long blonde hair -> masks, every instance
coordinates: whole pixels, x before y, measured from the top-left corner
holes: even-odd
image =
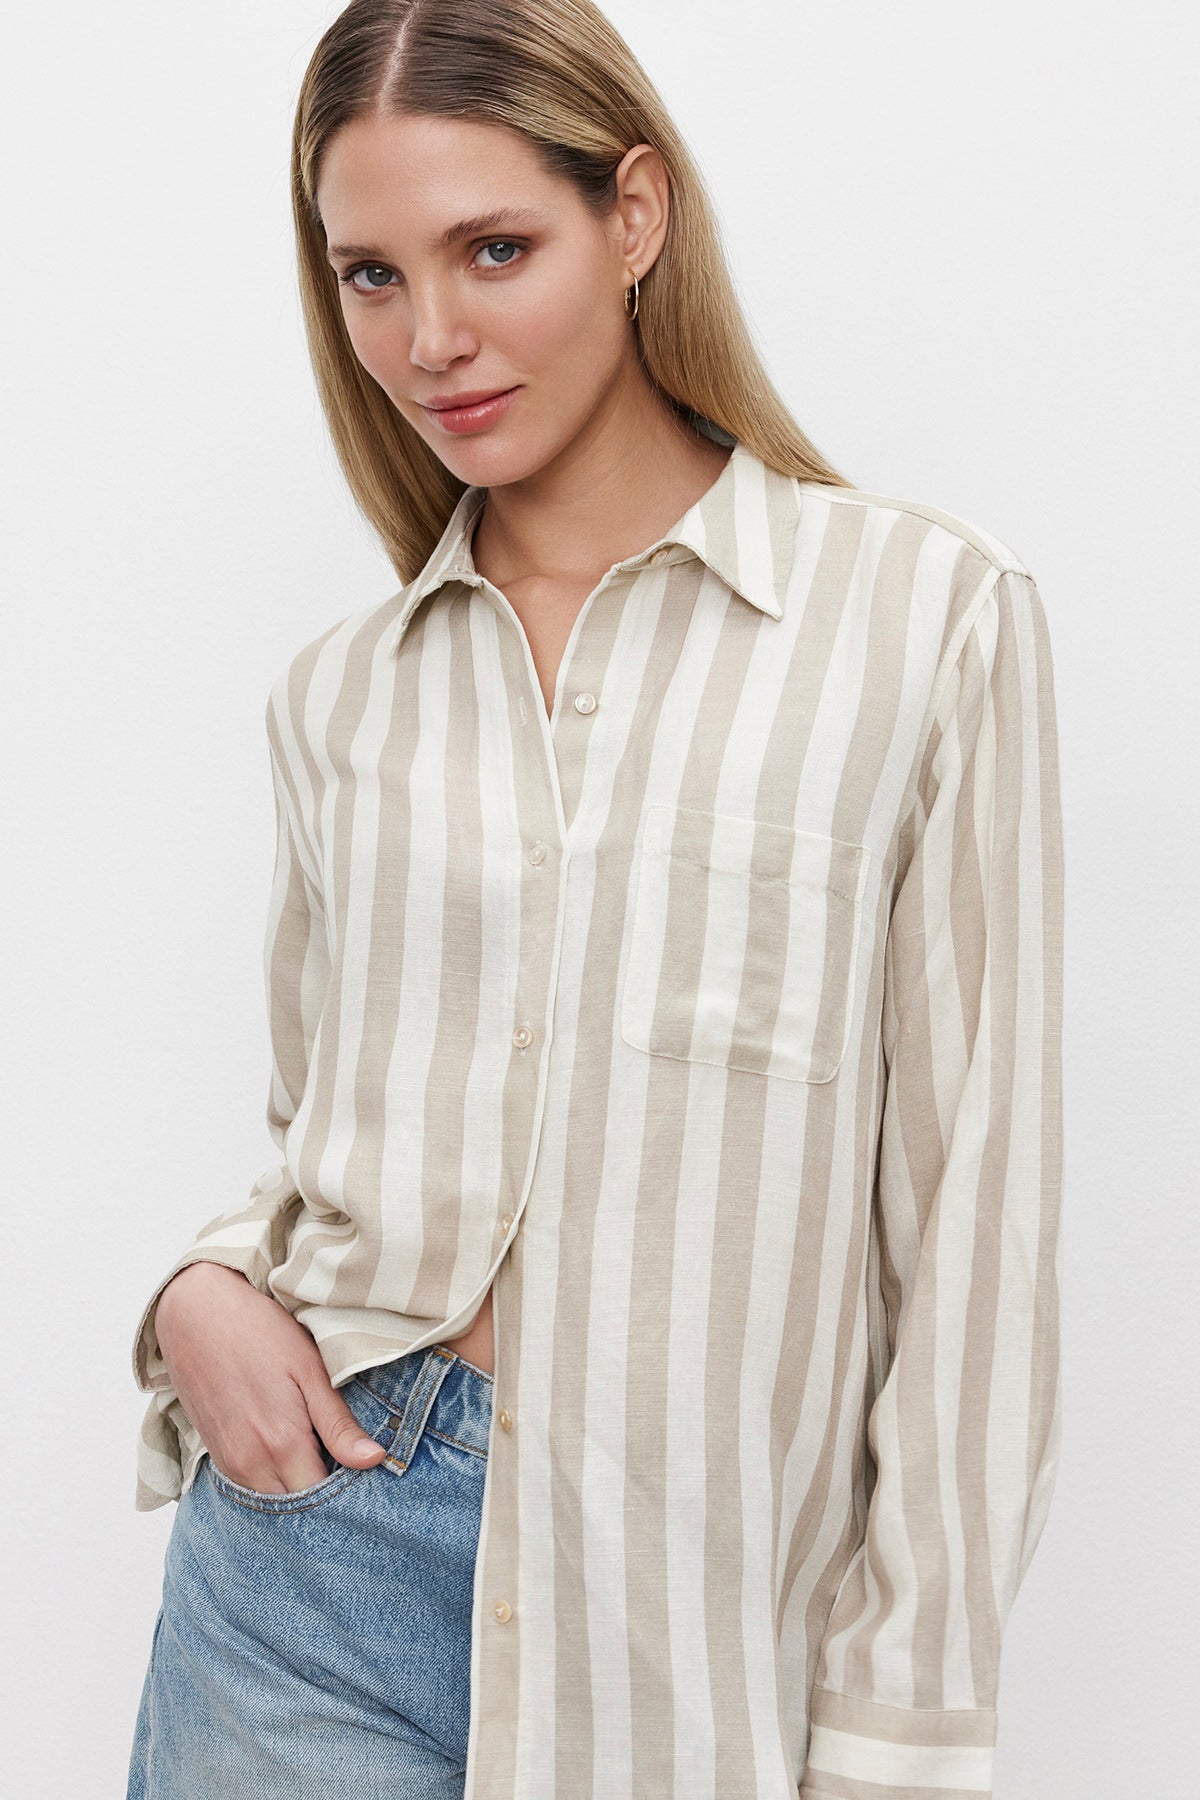
[[[633,144],[648,143],[661,154],[670,180],[670,217],[660,256],[641,282],[635,329],[646,377],[684,419],[712,421],[781,472],[841,488],[853,485],[830,466],[796,423],[762,365],[731,281],[716,216],[703,178],[658,93],[624,40],[592,0],[352,0],[319,41],[302,81],[294,122],[291,177],[301,299],[317,386],[336,451],[355,500],[380,537],[402,583],[413,579],[428,558],[465,487],[396,409],[355,356],[345,325],[316,198],[322,156],[334,134],[351,119],[377,112],[468,117],[500,123],[525,135],[550,172],[570,179],[597,214],[610,212],[617,198],[613,171]]]

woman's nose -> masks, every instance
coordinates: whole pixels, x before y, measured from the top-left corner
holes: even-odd
[[[473,340],[466,323],[451,298],[443,294],[429,293],[420,298],[413,297],[411,358],[415,364],[432,371],[443,369],[458,356],[472,349]]]

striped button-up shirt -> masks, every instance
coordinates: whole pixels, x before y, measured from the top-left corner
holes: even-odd
[[[549,712],[518,614],[472,563],[471,533],[487,490],[467,488],[422,573],[398,593],[331,626],[280,671],[265,710],[279,834],[264,953],[273,1055],[267,1121],[278,1155],[240,1206],[208,1223],[155,1289],[135,1335],[134,1372],[150,1400],[138,1453],[138,1510],[179,1497],[205,1450],[173,1391],[154,1333],[154,1302],[171,1273],[201,1258],[237,1267],[309,1329],[333,1381],[464,1331],[494,1287],[494,1411],[478,1548],[466,1800],[962,1800],[990,1793],[1002,1629],[1046,1516],[1058,1455],[1062,843],[1052,662],[1043,603],[1029,569],[997,538],[933,507],[782,475],[738,442],[715,482],[662,539],[607,569],[573,623]]]

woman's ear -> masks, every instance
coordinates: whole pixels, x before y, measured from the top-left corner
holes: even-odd
[[[665,239],[670,210],[670,182],[661,154],[649,144],[638,144],[628,151],[616,169],[617,197],[615,209],[618,254],[626,266],[642,280],[657,259]]]

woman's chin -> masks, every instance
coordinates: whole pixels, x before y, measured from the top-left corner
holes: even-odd
[[[525,480],[539,473],[563,447],[557,436],[550,442],[526,429],[506,431],[499,424],[494,430],[451,441],[439,432],[437,441],[427,438],[440,460],[464,483],[474,486],[501,487]]]

